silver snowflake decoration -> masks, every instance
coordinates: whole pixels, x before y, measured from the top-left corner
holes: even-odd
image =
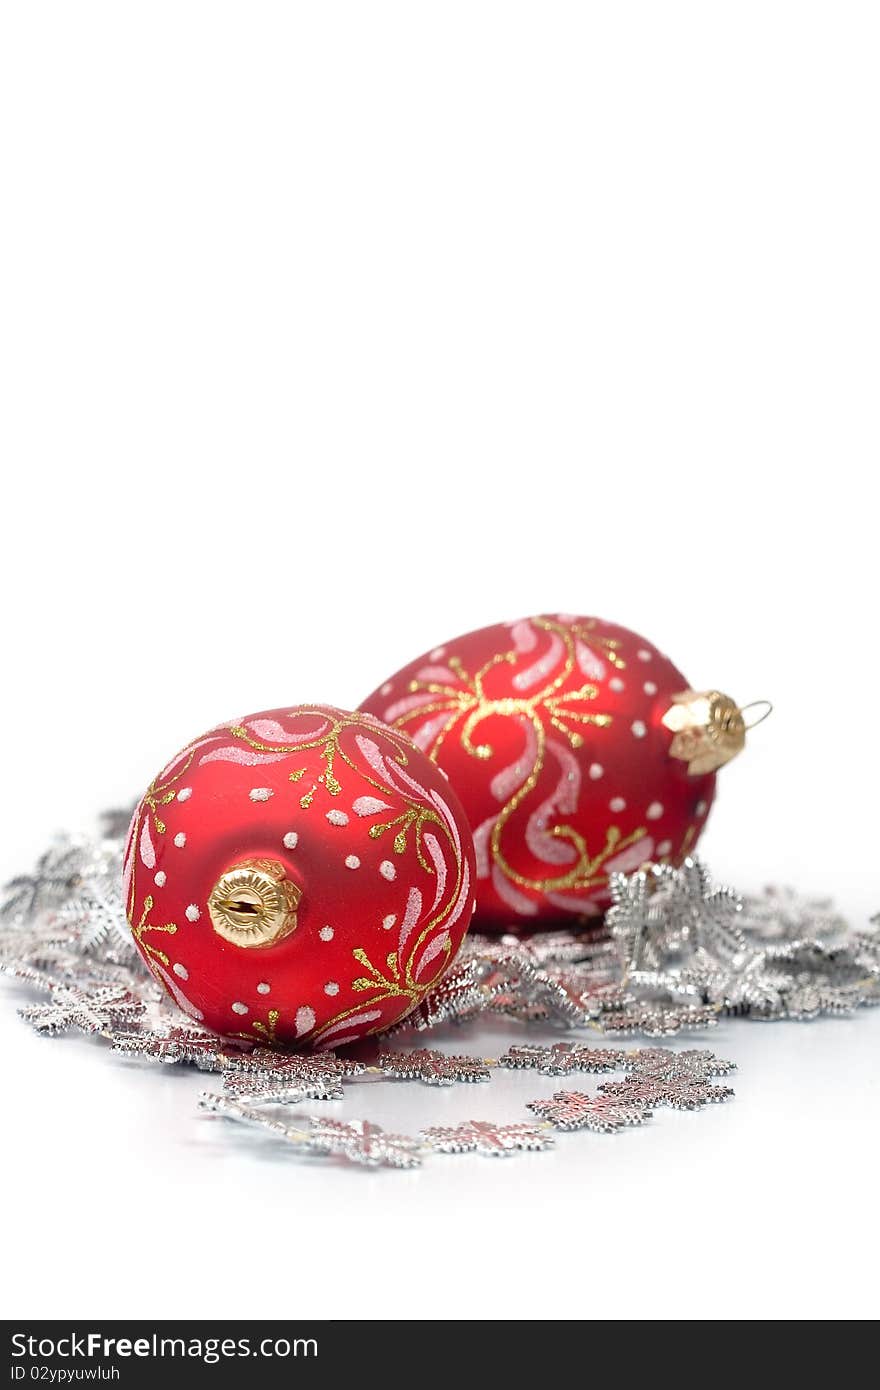
[[[513,1046],[499,1058],[498,1066],[515,1069],[533,1069],[545,1075],[568,1075],[576,1072],[603,1073],[623,1069],[626,1054],[619,1049],[595,1048],[568,1042],[559,1042],[549,1046],[523,1045]]]
[[[601,1028],[607,1033],[623,1036],[642,1034],[650,1037],[673,1036],[682,1031],[711,1028],[717,1024],[718,1009],[714,1007],[679,1005],[659,1005],[650,1000],[643,1003],[636,1003],[619,1010],[610,1010],[601,1017]]]
[[[646,1105],[650,1108],[662,1104],[678,1109],[695,1110],[709,1103],[721,1102],[734,1097],[734,1091],[730,1087],[713,1085],[708,1082],[686,1078],[667,1078],[659,1076],[637,1075],[620,1082],[601,1083],[599,1090],[605,1095],[613,1097],[626,1104],[633,1103]]]
[[[337,1099],[342,1097],[342,1077],[358,1074],[364,1069],[361,1063],[345,1063],[333,1053],[313,1054],[280,1053],[258,1048],[231,1066],[224,1068],[224,1091],[240,1100],[262,1103],[292,1103],[306,1098],[321,1099]]]
[[[605,960],[612,966],[616,958],[615,948],[608,940],[603,928],[593,932],[575,934],[568,931],[542,932],[529,937],[504,935],[497,940],[471,933],[465,943],[473,953],[482,957],[494,948],[501,954],[517,953],[539,968],[590,961],[594,966],[597,961]]]
[[[477,1153],[485,1156],[504,1157],[522,1151],[540,1151],[552,1147],[554,1142],[552,1133],[544,1126],[531,1123],[499,1124],[486,1121],[470,1121],[451,1127],[431,1127],[422,1131],[422,1138],[431,1149],[443,1153]]]
[[[350,1162],[368,1167],[383,1166],[410,1168],[418,1166],[422,1163],[423,1145],[416,1139],[386,1131],[368,1121],[357,1120],[347,1122],[310,1116],[298,1118],[295,1125],[288,1124],[262,1109],[257,1109],[231,1097],[203,1093],[198,1100],[201,1109],[222,1115],[239,1123],[271,1133],[303,1153],[324,1156],[339,1156]]]
[[[126,921],[121,890],[121,868],[119,873],[109,873],[87,880],[70,899],[60,907],[55,918],[55,927],[65,933],[76,936],[78,951],[90,955],[100,953],[105,959],[132,962],[139,959]]]
[[[209,1031],[191,1026],[171,1026],[165,1032],[144,1032],[117,1034],[113,1040],[113,1050],[118,1053],[164,1064],[189,1064],[207,1072],[222,1072],[244,1060],[249,1055]]]
[[[389,1034],[410,1030],[425,1031],[450,1021],[461,1021],[479,1014],[487,1007],[495,990],[484,982],[489,969],[486,963],[474,959],[455,966],[397,1028],[389,1030]]]
[[[783,1017],[793,1020],[802,1021],[830,1015],[847,1016],[860,1006],[880,1004],[880,991],[877,980],[855,983],[834,985],[821,980],[814,980],[809,978],[794,981],[791,987],[782,992]],[[761,1010],[755,1010],[755,1017],[762,1017]],[[767,1013],[768,1018],[774,1015]]]
[[[535,972],[526,981],[530,1003],[544,1006],[549,1017],[555,1018],[570,1027],[576,1027],[588,1024],[600,1016],[604,1008],[607,988],[616,989],[604,976],[597,979],[582,971],[569,967],[555,970],[547,968]]]
[[[736,920],[742,908],[740,898],[730,888],[714,888],[707,872],[699,860],[688,858],[679,869],[663,864],[649,865],[641,871],[630,875],[613,874],[608,881],[613,904],[606,916],[606,925],[621,950],[625,979],[644,971],[656,971],[678,966],[697,953],[705,953],[712,959],[731,960],[748,949]]]
[[[19,1016],[31,1025],[37,1032],[54,1035],[73,1029],[86,1033],[107,1033],[120,1026],[136,1023],[145,1011],[145,1004],[129,990],[121,986],[104,986],[89,993],[73,986],[57,986],[52,989],[48,1002],[19,1009]]]
[[[5,885],[3,900],[0,904],[0,919],[16,922],[24,922],[32,919],[39,913],[61,902],[73,892],[80,881],[84,865],[82,844],[76,840],[64,838],[56,842],[41,856],[31,874],[17,876]]]
[[[47,993],[63,982],[55,975],[39,968],[28,960],[9,957],[0,961],[0,973],[22,982],[41,992]]]
[[[304,1153],[310,1152],[309,1139],[309,1120],[304,1118],[301,1128],[292,1126],[266,1110],[255,1108],[229,1096],[203,1092],[198,1097],[198,1108],[205,1112],[222,1116],[244,1126],[269,1133]]]
[[[817,938],[823,940],[835,939],[846,933],[848,924],[829,898],[809,898],[799,895],[790,887],[768,886],[761,895],[743,896],[739,927],[745,936],[759,942],[769,943]]]
[[[312,1117],[309,1138],[312,1151],[339,1155],[351,1162],[367,1166],[388,1166],[406,1168],[418,1166],[422,1163],[423,1145],[418,1139],[387,1131],[367,1120],[345,1121]]]
[[[431,1085],[450,1085],[456,1082],[480,1082],[489,1081],[490,1073],[483,1059],[460,1055],[448,1055],[434,1049],[419,1049],[408,1053],[380,1052],[377,1058],[377,1064],[388,1077],[404,1080],[416,1080]]]
[[[335,1099],[342,1095],[341,1082],[343,1077],[356,1075],[364,1070],[362,1063],[341,1059],[331,1052],[319,1054],[293,1054],[257,1046],[241,1046],[203,1029],[186,1025],[170,1027],[166,1030],[115,1035],[113,1045],[116,1052],[165,1064],[190,1064],[203,1071],[223,1073],[225,1091],[239,1099],[265,1103],[295,1102],[304,1099]]]
[[[553,1098],[537,1100],[528,1103],[528,1108],[558,1129],[567,1130],[587,1129],[600,1133],[612,1133],[628,1126],[641,1124],[650,1117],[650,1110],[646,1105],[636,1100],[629,1102],[606,1095],[591,1096],[585,1093],[573,1091],[562,1091],[554,1094]]]
[[[715,1054],[707,1050],[688,1049],[679,1051],[665,1048],[641,1048],[624,1054],[623,1068],[631,1074],[642,1077],[701,1082],[716,1077],[728,1075],[737,1069],[734,1062],[718,1058]]]
[[[363,1063],[337,1054],[330,1051],[318,1053],[295,1053],[268,1048],[257,1045],[238,1055],[233,1066],[225,1069],[247,1074],[282,1078],[296,1074],[318,1076],[331,1081],[358,1075],[364,1071]]]
[[[311,1074],[303,1068],[302,1073],[290,1072],[285,1075],[275,1073],[249,1074],[227,1072],[224,1077],[224,1093],[244,1103],[257,1104],[292,1104],[306,1099],[319,1100],[341,1099],[343,1092],[338,1080]]]

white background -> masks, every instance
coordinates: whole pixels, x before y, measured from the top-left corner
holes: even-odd
[[[833,894],[855,920],[877,909],[876,473],[878,453],[878,15],[871,3],[553,3],[39,3],[4,6],[0,28],[3,460],[3,877],[27,865],[51,832],[134,796],[174,748],[223,717],[305,699],[355,704],[411,655],[482,623],[554,609],[598,614],[636,628],[665,648],[695,684],[775,700],[776,712],[722,779],[703,853],[719,876],[751,889],[772,878]],[[664,1111],[649,1128],[610,1139],[563,1135],[555,1156],[437,1161],[414,1176],[288,1162],[192,1113],[200,1078],[115,1065],[87,1040],[40,1041],[18,1024],[5,988],[2,1309],[12,1316],[245,1315],[832,1317],[875,1314],[878,1015],[805,1026],[725,1024],[713,1046],[740,1063],[736,1102],[693,1117]],[[375,1086],[368,1114],[407,1129],[446,1116],[513,1116],[553,1083],[511,1078],[453,1095]]]

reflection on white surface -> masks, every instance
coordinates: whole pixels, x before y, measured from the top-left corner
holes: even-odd
[[[726,1021],[704,1039],[714,1051],[737,1062],[736,1099],[692,1114],[658,1109],[648,1125],[613,1136],[559,1133],[553,1151],[494,1160],[470,1156],[432,1157],[416,1172],[369,1171],[293,1156],[281,1144],[195,1111],[196,1096],[212,1079],[189,1069],[122,1063],[90,1039],[38,1039],[16,1020],[12,1007],[20,991],[5,986],[0,993],[0,1037],[15,1064],[6,1070],[7,1114],[17,1117],[4,1148],[6,1190],[41,1194],[6,1209],[6,1237],[22,1247],[3,1300],[7,1316],[110,1316],[327,1315],[381,1316],[392,1305],[402,1317],[422,1316],[426,1289],[443,1287],[444,1316],[509,1316],[511,1300],[538,1316],[594,1316],[621,1317],[620,1288],[627,1306],[650,1306],[658,1317],[870,1315],[866,1198],[873,1185],[878,1136],[876,1057],[880,1042],[880,1013],[798,1025]],[[489,1084],[438,1088],[366,1078],[320,1113],[364,1119],[404,1132],[469,1119],[526,1120],[525,1100],[550,1095],[564,1083],[535,1073],[499,1071]],[[493,1056],[523,1032],[498,1026],[443,1031],[441,1046]],[[108,1282],[103,1271],[121,1219],[132,1231],[125,1239],[133,1275]],[[68,1223],[91,1232],[77,1247],[76,1271],[57,1257],[58,1230]],[[251,1283],[240,1272],[268,1260],[280,1277]],[[817,1277],[816,1258],[834,1248],[835,1278]],[[592,1090],[601,1077],[572,1077],[563,1085]],[[176,1254],[189,1272],[184,1285],[172,1273]],[[204,1281],[190,1276],[193,1268],[215,1273]]]

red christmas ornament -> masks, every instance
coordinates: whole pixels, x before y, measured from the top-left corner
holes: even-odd
[[[308,1047],[335,1047],[395,1024],[415,1007],[453,961],[473,912],[474,851],[465,815],[444,774],[402,733],[387,729],[367,713],[349,713],[324,705],[260,713],[218,728],[186,746],[151,783],[133,816],[124,859],[124,891],[128,917],[137,947],[150,969],[185,1012],[221,1034]]]
[[[361,707],[408,734],[447,773],[466,810],[474,836],[477,859],[477,924],[488,929],[557,924],[567,914],[595,917],[608,905],[608,874],[634,871],[650,859],[678,864],[697,843],[715,795],[715,770],[744,746],[745,723],[735,702],[717,692],[694,693],[682,673],[651,643],[627,629],[592,618],[559,615],[535,617],[489,627],[455,639],[410,663],[372,694]]]

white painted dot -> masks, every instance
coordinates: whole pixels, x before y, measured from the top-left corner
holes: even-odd
[[[653,681],[648,681],[644,683],[643,689],[645,693],[650,696],[654,696],[657,692],[658,687]]]
[[[618,677],[614,677],[609,682],[610,689],[616,692],[622,692],[625,688],[624,682]]]
[[[385,682],[382,686],[380,692],[383,696],[387,696],[391,691],[393,687],[391,682]]]
[[[258,993],[262,995],[266,995],[270,993],[271,985],[267,982],[259,982],[256,987]]]
[[[368,795],[356,798],[352,804],[353,811],[360,817],[367,817],[392,808],[389,803],[377,797]]]
[[[329,996],[334,996],[338,994],[339,990],[339,984],[333,981],[325,983],[324,990],[325,994]]]
[[[634,737],[639,738],[645,737],[647,731],[645,723],[640,720],[635,720],[630,727]]]
[[[186,845],[187,837],[184,832],[179,832],[174,837],[174,845],[179,848],[182,848]]]
[[[326,925],[320,929],[319,934],[320,939],[325,942],[331,941],[334,937],[334,931],[332,927],[328,925]]]
[[[380,874],[388,881],[393,881],[396,877],[397,870],[392,862],[388,860],[384,860],[380,865],[379,870]]]
[[[589,768],[589,772],[588,774],[591,780],[598,780],[603,776],[604,770],[603,766],[598,763],[592,763]]]
[[[662,858],[666,856],[671,852],[672,846],[672,842],[668,839],[659,843],[656,848],[656,851],[658,858]]]
[[[295,1019],[296,1038],[298,1038],[309,1032],[315,1026],[316,1018],[314,1011],[310,1006],[301,1006],[296,1010]]]
[[[167,880],[166,872],[159,870],[154,877],[154,882],[157,887],[164,887]]]
[[[624,811],[626,808],[626,802],[624,798],[618,796],[611,799],[609,803],[609,809],[613,812],[618,813]]]
[[[662,816],[664,808],[662,804],[654,800],[648,807],[646,813],[647,819],[652,820],[658,819]]]
[[[188,787],[182,787],[177,793],[177,802],[185,802],[192,796],[192,788]]]
[[[296,848],[298,841],[298,834],[294,831],[290,831],[285,834],[282,842],[285,848],[292,850]]]
[[[387,931],[391,930],[394,926],[397,920],[396,914],[388,914],[383,920],[382,926]]]
[[[175,963],[172,968],[175,975],[185,981],[188,979],[188,971],[186,967],[179,963]]]
[[[643,662],[650,662],[652,659],[652,653],[645,649],[639,649],[637,653],[638,659]]]
[[[704,815],[708,809],[706,800],[699,800],[695,809],[695,815],[699,817]]]
[[[248,1006],[239,1001],[237,1001],[232,1003],[232,1011],[239,1015],[246,1015],[249,1011]]]
[[[345,864],[349,869],[355,870],[359,868],[361,861],[357,856],[352,854],[346,857]]]
[[[197,922],[200,918],[200,908],[194,903],[190,903],[185,910],[185,917],[191,922]]]
[[[249,797],[252,802],[266,802],[273,794],[272,788],[263,787],[254,787],[249,792]]]
[[[349,816],[343,811],[334,809],[326,812],[326,819],[332,825],[339,827],[345,827],[349,822]]]

